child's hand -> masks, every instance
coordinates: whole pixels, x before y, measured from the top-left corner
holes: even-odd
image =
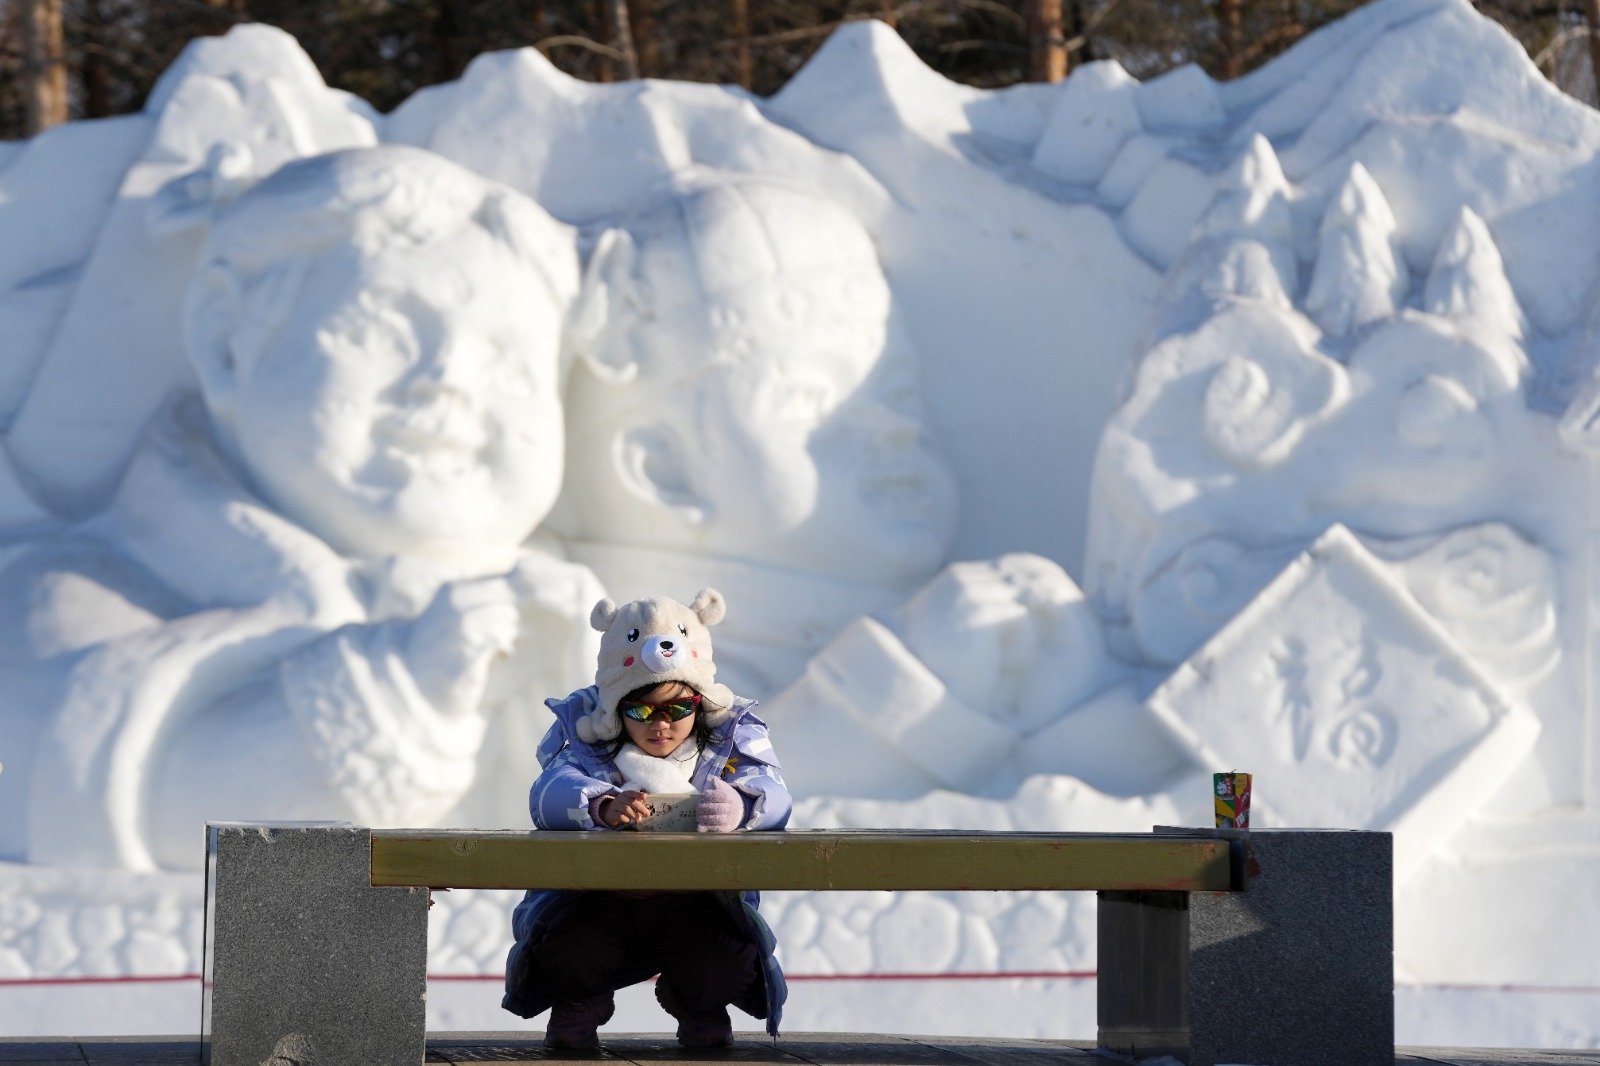
[[[637,823],[648,817],[651,813],[647,801],[647,793],[643,791],[626,790],[611,796],[603,805],[600,812],[602,821],[609,827],[614,828]]]
[[[697,831],[723,833],[735,831],[743,819],[745,811],[743,801],[738,791],[719,778],[712,778],[707,788],[703,790],[696,812]]]

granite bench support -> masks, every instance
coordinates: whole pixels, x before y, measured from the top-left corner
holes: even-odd
[[[421,887],[375,888],[370,885],[371,830],[348,824],[208,825],[208,840],[202,1016],[202,1061],[220,1066],[418,1066],[424,1058],[428,889]]]
[[[1098,908],[1098,1045],[1137,1059],[1166,1054],[1191,1064],[1390,1064],[1394,1061],[1392,837],[1380,833],[1298,830],[1211,831],[1237,839],[1241,892],[1100,892]],[[1157,827],[1157,834],[1205,832]]]
[[[1135,1058],[1167,1053],[1195,1066],[1229,1063],[1393,1062],[1391,841],[1388,834],[1289,830],[1228,831],[1160,829],[1151,834],[926,833],[845,831],[715,835],[374,831],[342,824],[209,825],[203,1046],[213,1066],[417,1066],[423,1061],[428,890],[434,888],[873,890],[1090,890],[1099,892],[1099,1045]]]

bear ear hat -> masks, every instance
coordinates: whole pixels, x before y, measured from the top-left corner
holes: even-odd
[[[593,606],[590,617],[590,623],[593,629],[603,633],[607,631],[618,614],[618,607],[610,598],[603,598]]]
[[[726,609],[725,602],[721,594],[716,589],[706,588],[699,591],[690,607],[704,625],[708,626],[719,623],[725,617]]]

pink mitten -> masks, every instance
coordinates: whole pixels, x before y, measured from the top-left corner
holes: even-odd
[[[743,800],[739,792],[720,778],[713,778],[710,783],[703,791],[696,811],[697,831],[722,833],[734,831],[743,819],[745,813]]]

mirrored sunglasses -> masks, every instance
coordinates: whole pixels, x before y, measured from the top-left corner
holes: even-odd
[[[663,713],[671,722],[679,721],[695,713],[701,702],[701,695],[694,695],[654,704],[640,701],[628,701],[619,705],[619,711],[628,718],[642,723],[651,721],[657,713]]]

